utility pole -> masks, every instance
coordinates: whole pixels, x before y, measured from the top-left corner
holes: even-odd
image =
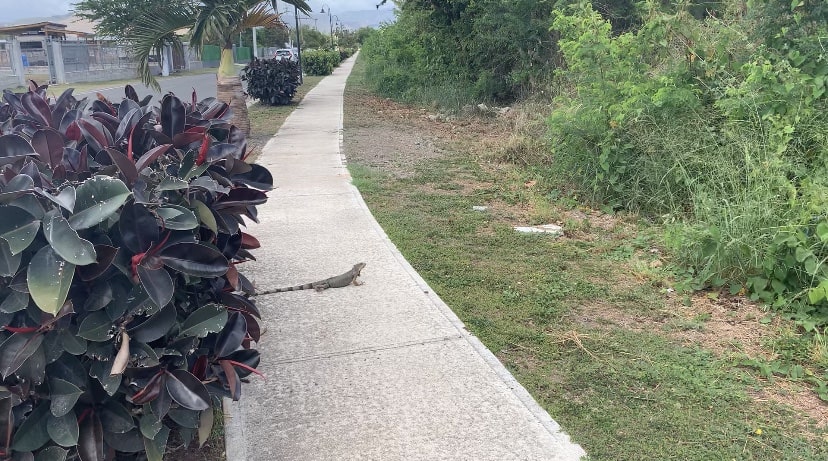
[[[300,84],[304,83],[303,82],[302,60],[301,51],[301,46],[299,24],[298,11],[298,7],[294,4],[294,10],[296,29],[297,53],[297,61],[299,68],[300,75],[299,73]],[[277,5],[277,0],[271,0],[274,13],[279,15]]]

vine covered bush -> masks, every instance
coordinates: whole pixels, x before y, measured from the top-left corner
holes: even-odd
[[[260,355],[252,346],[259,338],[259,312],[250,297],[254,288],[235,266],[253,258],[250,251],[260,244],[244,231],[245,219],[256,221],[256,207],[266,201],[265,191],[272,189],[272,176],[263,166],[245,164],[247,146],[243,134],[227,121],[232,117],[228,105],[213,99],[183,101],[169,93],[155,108],[127,85],[123,102],[76,100],[69,89],[54,100],[46,96],[46,87],[31,84],[27,93],[4,92],[0,115],[0,425],[0,459],[29,460],[161,460],[171,431],[176,431],[184,441],[207,439],[213,422],[213,408],[223,396],[239,400],[242,381],[256,371]]]
[[[309,75],[320,76],[330,75],[340,62],[340,55],[338,51],[318,50],[313,50],[302,53],[302,63],[304,72]]]
[[[241,79],[247,82],[247,93],[251,96],[268,105],[288,105],[293,98],[300,83],[300,70],[297,62],[286,59],[254,59],[242,70]]]
[[[559,36],[558,45],[566,65],[555,72],[562,89],[549,119],[554,175],[568,178],[597,203],[661,217],[667,225],[667,244],[688,273],[681,275],[690,289],[720,288],[735,294],[741,292],[783,310],[809,332],[828,325],[828,168],[828,94],[828,55],[815,38],[828,34],[828,9],[825,2],[806,0],[798,2],[722,2],[717,13],[701,19],[682,9],[666,15],[657,2],[648,3],[640,27],[620,34],[588,2],[555,11],[553,29]]]

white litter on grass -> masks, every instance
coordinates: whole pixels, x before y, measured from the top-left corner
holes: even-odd
[[[545,224],[547,225],[531,226],[515,226],[514,229],[519,232],[526,233],[548,233],[557,236],[563,235],[563,231],[562,227],[554,224]]]
[[[475,211],[482,212],[487,211],[488,207],[486,206],[474,206],[471,208]]]

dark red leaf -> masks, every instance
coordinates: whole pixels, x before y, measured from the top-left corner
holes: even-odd
[[[63,157],[64,139],[60,133],[51,128],[37,130],[32,137],[32,146],[39,156],[41,161],[48,164],[52,169],[60,164]]]
[[[93,412],[87,417],[79,421],[79,437],[77,449],[81,461],[105,461],[104,454],[104,443],[103,428],[98,416]]]
[[[198,411],[205,410],[210,408],[210,395],[204,384],[193,375],[185,370],[178,369],[167,372],[166,388],[172,398],[181,406],[188,409]]]
[[[93,280],[105,272],[112,264],[118,251],[118,248],[103,244],[94,246],[97,256],[96,263],[88,265],[76,267],[76,271],[81,280],[88,282]]]
[[[24,94],[21,98],[22,105],[28,114],[40,123],[42,127],[47,127],[51,126],[51,110],[46,100],[37,93],[31,91]]]
[[[167,94],[162,100],[161,106],[160,119],[162,131],[167,137],[171,139],[176,135],[184,131],[186,118],[185,109],[183,105],[179,99],[173,95]]]
[[[126,184],[131,188],[138,176],[138,172],[135,164],[122,153],[114,149],[106,148],[105,150],[109,155],[113,162],[121,172]]]
[[[146,153],[140,157],[136,163],[136,168],[139,173],[141,171],[148,166],[159,157],[168,151],[172,144],[164,144],[154,148]]]

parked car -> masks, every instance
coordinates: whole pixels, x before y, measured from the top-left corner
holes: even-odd
[[[287,59],[293,61],[297,61],[298,59],[297,54],[293,50],[289,49],[277,49],[273,57],[278,60]]]

